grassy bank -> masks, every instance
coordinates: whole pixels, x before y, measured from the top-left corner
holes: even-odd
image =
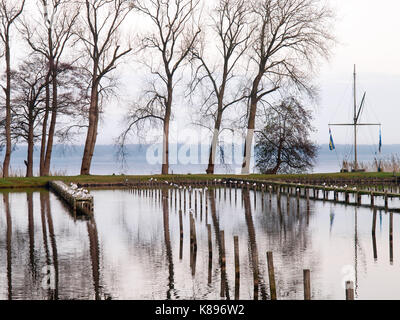
[[[144,180],[154,178],[171,181],[178,180],[194,180],[219,179],[233,177],[240,177],[233,175],[215,175],[211,176],[203,174],[196,174],[192,175],[171,175],[167,176],[157,175],[135,176],[99,176],[95,175],[91,176],[74,176],[44,177],[22,178],[14,178],[0,179],[0,189],[25,188],[45,187],[50,180],[60,180],[67,183],[71,182],[78,183],[96,183],[100,184],[121,183],[126,181],[126,179],[131,181],[138,180]],[[312,174],[290,175],[250,175],[246,176],[240,175],[241,178],[269,180],[316,179],[331,179],[382,178],[388,178],[393,177],[393,173],[330,173],[328,174]],[[400,174],[395,175],[400,176]]]

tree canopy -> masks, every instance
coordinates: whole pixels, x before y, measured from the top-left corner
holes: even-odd
[[[256,157],[256,167],[263,173],[273,174],[284,173],[302,173],[312,168],[314,164],[318,149],[317,145],[310,139],[310,133],[314,130],[311,124],[312,118],[312,112],[306,109],[304,105],[295,98],[291,97],[271,106],[265,113],[265,126],[262,131],[257,132]]]

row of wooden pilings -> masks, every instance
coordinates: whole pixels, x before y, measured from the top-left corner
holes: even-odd
[[[226,283],[227,276],[226,271],[225,236],[224,229],[219,232],[220,250],[221,281],[220,298],[229,298],[229,293],[227,292]],[[239,300],[240,296],[240,273],[239,236],[233,236],[235,284],[234,293],[235,300]],[[270,293],[270,300],[278,300],[275,272],[273,257],[273,253],[269,251],[266,255],[267,257],[268,274]],[[195,272],[195,266],[197,247],[197,239],[194,219],[192,214],[190,214],[190,262],[192,269],[192,276]],[[304,300],[311,300],[312,296],[311,283],[311,271],[308,269],[304,269],[303,275]],[[211,224],[207,224],[208,241],[209,275],[209,284],[211,281],[211,270],[213,253],[212,244]],[[354,300],[354,283],[351,281],[345,281],[345,294],[346,300]],[[183,243],[183,227],[182,210],[179,211],[180,231],[180,242]],[[180,247],[180,259],[182,259],[182,244]]]
[[[376,207],[376,198],[382,198],[385,205],[378,207],[389,212],[389,199],[400,199],[400,193],[394,193],[386,191],[378,191],[374,188],[360,189],[356,187],[346,186],[342,187],[331,185],[314,185],[298,184],[287,182],[278,181],[256,180],[231,178],[229,179],[223,179],[187,180],[182,180],[175,182],[161,181],[156,179],[152,179],[143,181],[126,182],[125,186],[136,188],[152,189],[159,186],[182,187],[223,187],[232,189],[245,188],[261,192],[263,194],[267,192],[271,193],[276,193],[279,200],[281,194],[286,194],[300,198],[316,200],[328,201],[350,205]],[[362,196],[367,196],[371,199],[369,203],[362,202]],[[350,195],[354,195],[354,202],[350,202]],[[400,211],[400,208],[390,208],[391,210]],[[343,200],[339,200],[341,194]],[[332,193],[333,197],[329,197]]]
[[[137,193],[152,196],[161,200],[162,196],[162,188],[168,188],[166,197],[170,204],[175,203],[175,208],[179,210],[179,228],[180,240],[179,257],[181,261],[183,257],[184,223],[182,208],[185,213],[187,207],[189,208],[190,252],[190,265],[193,277],[196,273],[197,243],[197,237],[194,213],[197,213],[198,205],[198,198],[203,199],[205,189],[193,191],[193,197],[186,198],[186,192],[191,193],[193,190],[188,182],[190,189],[178,184],[163,183],[159,184],[154,183],[152,184],[147,184],[145,188],[137,186]],[[221,280],[220,297],[229,299],[229,292],[227,286],[227,277],[225,240],[225,234],[224,230],[219,230],[218,238],[219,246],[219,259]],[[234,261],[234,278],[235,280],[234,297],[237,301],[240,297],[240,274],[239,236],[235,235],[233,237]],[[271,300],[278,300],[275,271],[272,252],[267,252],[266,256],[268,269],[269,289],[269,295]],[[212,231],[211,224],[207,223],[208,202],[207,197],[204,197],[206,218],[209,269],[208,276],[208,282],[211,283],[212,265],[213,254]],[[303,270],[303,277],[304,299],[310,301],[312,297],[311,284],[311,270]],[[345,297],[349,300],[354,300],[354,286],[353,282],[346,282]],[[244,187],[236,184],[225,183],[217,181],[214,186],[232,187],[236,189]],[[203,206],[203,201],[200,201],[200,217],[202,220]],[[247,183],[245,188],[250,188],[254,189],[254,186],[249,186]],[[270,191],[271,195],[273,191],[271,187]],[[211,192],[217,192],[215,189]],[[219,192],[222,192],[220,187]],[[175,190],[174,194],[171,193]]]
[[[397,193],[381,192],[370,190],[360,190],[355,187],[344,187],[321,185],[306,185],[290,183],[285,183],[274,181],[247,180],[237,179],[230,179],[223,182],[236,185],[242,188],[257,190],[261,191],[263,193],[267,191],[271,194],[273,192],[277,194],[277,198],[279,199],[281,194],[285,194],[307,199],[327,201],[332,201],[338,203],[343,203],[347,205],[351,205],[362,206],[362,196],[370,196],[370,202],[366,205],[374,208],[376,197],[381,197],[384,201],[384,206],[381,208],[387,211],[389,210],[389,199],[395,198],[400,199],[400,194]],[[355,202],[350,202],[350,195],[354,195]],[[342,194],[344,201],[339,201],[339,195]],[[329,193],[333,193],[333,199],[329,198]],[[392,208],[391,210],[399,211],[400,208]],[[322,198],[319,196],[322,191]]]
[[[188,190],[189,195],[192,191],[194,195],[194,207],[192,207],[192,196],[189,196],[189,199],[186,198],[186,189],[181,190],[179,188],[179,193],[175,192],[173,195],[172,193],[174,189],[170,189],[170,194],[167,195],[170,199],[170,205],[172,206],[174,199],[175,208],[178,208],[177,203],[179,197],[179,210],[183,209],[186,213],[187,203],[188,201],[188,208],[193,211],[197,219],[198,207],[198,202],[199,202],[200,214],[200,220],[203,221],[203,201],[199,201],[198,200],[198,195],[200,199],[204,199],[204,205],[206,217],[206,224],[207,222],[207,216],[209,208],[208,199],[207,197],[204,197],[204,190]],[[377,210],[376,206],[373,210],[372,232],[374,259],[377,260],[376,230]],[[393,212],[390,212],[389,234],[390,244],[390,262],[393,263]],[[307,198],[307,207],[306,205],[307,219],[309,214],[310,209],[310,205],[309,198]],[[159,193],[155,192],[156,199],[161,197],[161,189],[159,189]],[[155,190],[147,189],[141,191],[145,193],[149,192],[153,192]],[[297,192],[297,210],[299,210],[299,197]],[[279,195],[277,199],[279,207],[281,202]],[[254,193],[254,205],[256,202],[256,193]],[[289,197],[287,197],[287,205],[289,209]],[[269,199],[270,203],[272,201],[272,197],[270,195]],[[181,200],[183,192],[183,207]],[[237,199],[235,191],[235,201]],[[212,190],[211,192],[216,192],[216,190]],[[224,194],[226,197],[225,190],[224,189]],[[218,191],[221,192],[221,187]]]

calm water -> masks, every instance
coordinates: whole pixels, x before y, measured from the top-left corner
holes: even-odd
[[[95,199],[95,217],[90,220],[76,219],[56,196],[44,190],[0,194],[0,299],[220,299],[221,283],[220,251],[221,243],[217,234],[224,229],[225,236],[227,291],[230,298],[234,297],[235,281],[233,235],[239,236],[240,267],[240,299],[269,298],[269,291],[266,252],[273,251],[279,299],[303,299],[303,269],[311,269],[312,299],[345,299],[343,283],[352,279],[356,284],[356,298],[361,299],[398,299],[400,295],[400,217],[394,213],[394,234],[393,263],[390,257],[389,230],[389,214],[377,211],[376,258],[371,233],[372,213],[370,209],[319,202],[311,202],[309,211],[304,200],[300,200],[299,211],[295,197],[291,200],[288,213],[286,197],[282,197],[281,211],[277,206],[275,195],[270,203],[268,193],[262,198],[259,192],[254,202],[254,193],[238,190],[236,201],[234,191],[225,193],[223,189],[208,193],[207,215],[204,203],[201,212],[198,198],[197,215],[194,211],[198,247],[195,262],[190,252],[189,225],[189,199],[183,214],[184,237],[181,249],[179,226],[179,196],[175,205],[174,197],[167,199],[167,191],[163,192],[163,201],[150,194],[140,194],[129,190],[91,191]],[[213,254],[210,269],[208,246],[207,222],[211,225]],[[196,207],[193,195],[191,206]],[[255,287],[255,279],[260,281]]]

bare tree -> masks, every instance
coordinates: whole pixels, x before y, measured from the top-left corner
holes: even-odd
[[[263,117],[264,126],[263,130],[257,131],[256,160],[256,165],[261,172],[269,174],[286,173],[303,173],[313,167],[317,153],[318,147],[310,138],[310,133],[314,130],[311,124],[312,118],[312,113],[304,107],[304,105],[294,98],[289,98],[283,100],[267,109]]]
[[[42,130],[47,130],[43,126],[43,122],[46,116],[47,108],[47,93],[46,89],[48,85],[48,66],[47,59],[42,55],[38,53],[33,53],[26,59],[21,62],[17,71],[12,72],[13,90],[15,92],[11,100],[13,106],[12,111],[12,123],[11,130],[13,140],[19,142],[26,142],[28,146],[27,159],[26,163],[27,167],[27,177],[33,176],[33,153],[36,142],[40,140],[43,135]],[[86,83],[83,79],[81,70],[69,64],[60,63],[58,67],[57,83],[58,87],[58,116],[61,126],[63,119],[70,127],[80,112],[80,109],[86,104],[87,92]],[[62,128],[56,131],[56,135],[65,133],[59,132]]]
[[[6,147],[5,155],[3,165],[3,176],[4,178],[9,176],[9,168],[12,149],[11,132],[11,87],[11,41],[10,39],[12,31],[12,27],[24,9],[25,4],[25,0],[20,1],[6,0],[0,0],[0,17],[1,21],[0,26],[0,36],[3,46],[6,68],[6,84],[2,86],[5,94],[5,108],[6,112],[5,123]]]
[[[329,49],[333,39],[330,27],[333,17],[331,9],[320,0],[254,0],[251,4],[256,27],[253,33],[253,42],[250,54],[250,71],[254,70],[251,78],[249,91],[247,123],[247,132],[242,169],[243,174],[249,174],[251,150],[256,121],[257,105],[265,100],[270,94],[287,85],[295,85],[299,91],[313,95],[313,88],[311,84],[311,77],[319,57],[328,57]]]
[[[162,174],[169,174],[169,134],[175,87],[179,81],[179,72],[183,66],[186,59],[199,39],[200,30],[194,20],[196,9],[199,4],[199,0],[178,0],[172,1],[152,0],[150,1],[135,1],[135,9],[143,14],[152,24],[153,29],[141,39],[142,48],[145,55],[143,63],[148,67],[154,79],[149,89],[145,91],[141,101],[133,105],[128,121],[127,128],[120,137],[120,144],[124,145],[127,135],[135,125],[139,125],[145,121],[154,121],[161,122],[163,126],[163,141]]]
[[[58,114],[58,86],[57,79],[60,69],[60,65],[63,61],[67,48],[73,47],[70,44],[74,34],[74,27],[78,19],[80,8],[75,1],[67,0],[40,0],[38,3],[38,8],[40,12],[41,21],[34,21],[30,15],[23,24],[23,33],[24,37],[34,52],[43,55],[48,63],[48,68],[46,92],[46,109],[44,114],[40,155],[40,175],[45,176],[49,175],[50,171],[51,159]]]
[[[84,0],[85,9],[84,16],[82,23],[85,27],[77,33],[84,47],[85,54],[89,57],[87,71],[90,76],[90,98],[88,114],[88,126],[86,140],[81,168],[81,174],[86,175],[90,174],[91,163],[96,143],[98,131],[98,125],[101,108],[101,96],[104,90],[108,85],[104,83],[110,73],[117,68],[117,64],[122,58],[130,52],[132,48],[121,49],[121,41],[119,37],[121,26],[129,13],[132,9],[132,0]]]
[[[228,95],[230,85],[240,72],[240,61],[247,49],[249,39],[251,33],[249,21],[249,8],[245,0],[220,0],[212,14],[212,34],[205,34],[202,44],[201,50],[197,50],[193,52],[194,57],[201,63],[196,68],[191,89],[191,92],[196,91],[197,87],[201,86],[203,91],[205,87],[209,84],[211,85],[205,94],[205,99],[201,111],[206,119],[211,117],[214,130],[211,143],[208,166],[206,170],[207,174],[213,174],[214,171],[218,139],[221,129],[223,114],[229,107],[239,102],[245,98],[244,94],[240,91],[231,89]],[[215,43],[211,41],[209,37],[213,39],[212,35],[216,35],[217,39],[217,43],[218,57],[216,61],[213,51]]]
[[[47,85],[47,65],[42,57],[34,56],[29,60],[25,61],[19,66],[18,71],[12,73],[13,86],[15,93],[11,101],[13,105],[12,112],[12,132],[15,140],[21,140],[27,143],[28,147],[26,165],[27,166],[26,177],[33,177],[33,155],[35,142],[40,136],[36,129],[40,125],[41,117],[45,110],[44,106],[45,96],[45,89]]]

